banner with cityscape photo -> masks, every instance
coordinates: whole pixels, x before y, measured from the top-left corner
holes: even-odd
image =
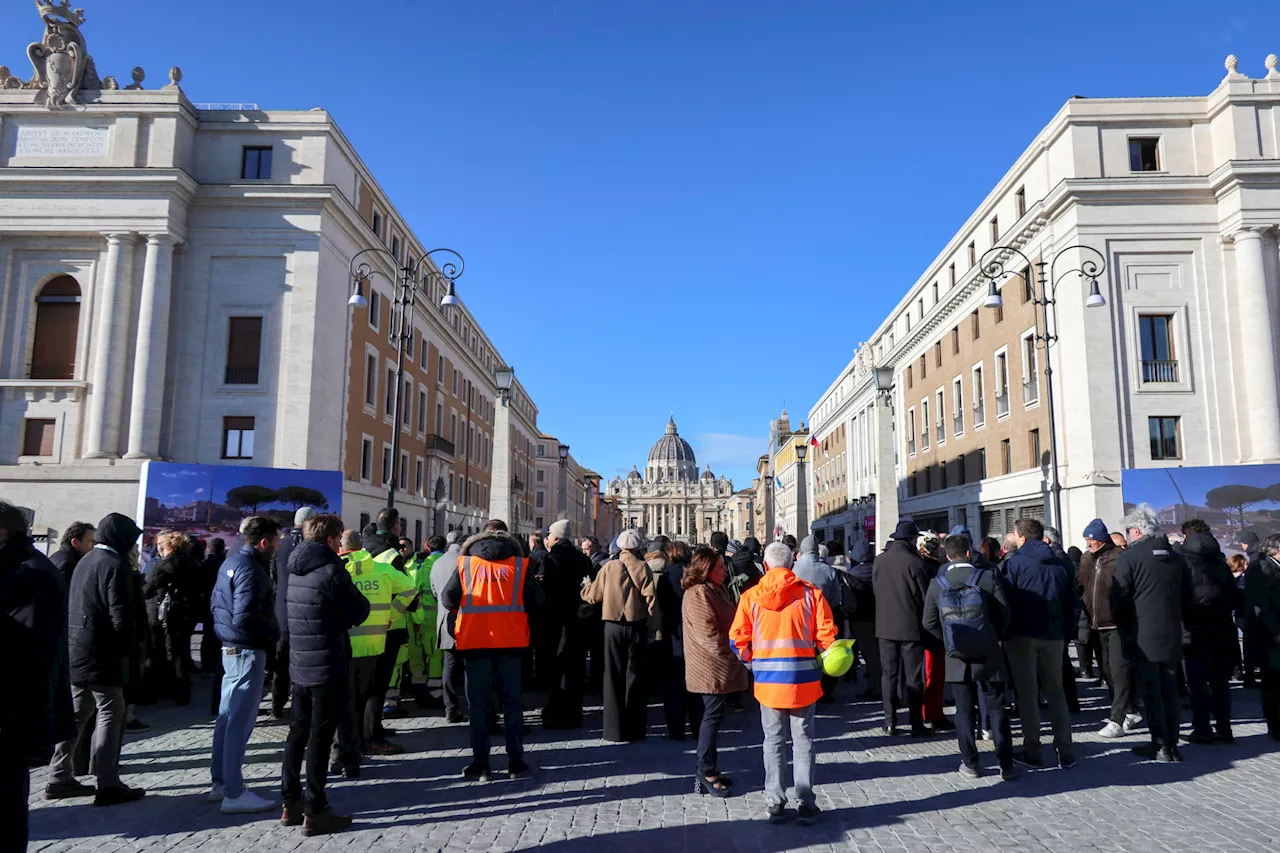
[[[295,510],[303,506],[312,506],[327,512],[341,514],[343,479],[340,471],[148,462],[143,467],[139,493],[138,515],[148,542],[161,530],[171,528],[206,542],[213,538],[222,538],[231,549],[237,547],[239,526],[245,516],[268,515],[291,527]]]
[[[1122,491],[1126,512],[1138,503],[1146,502],[1156,510],[1165,533],[1178,531],[1182,523],[1191,518],[1201,518],[1209,524],[1215,537],[1229,550],[1238,551],[1240,530],[1251,528],[1261,537],[1280,530],[1280,464],[1127,469],[1122,472]],[[1117,520],[1106,520],[1111,526]]]

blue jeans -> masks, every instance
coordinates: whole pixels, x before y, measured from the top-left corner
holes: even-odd
[[[223,648],[222,653],[223,674],[220,707],[214,731],[211,768],[213,785],[222,785],[226,800],[242,796],[245,790],[242,768],[247,745],[255,725],[263,692],[266,657],[266,651]]]

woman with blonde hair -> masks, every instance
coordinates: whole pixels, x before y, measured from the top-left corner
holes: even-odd
[[[200,581],[198,569],[190,557],[191,540],[180,531],[165,529],[156,536],[158,558],[147,574],[143,587],[151,639],[148,662],[142,678],[151,685],[153,696],[169,696],[179,705],[187,705],[190,700],[192,663],[190,653],[190,644],[197,614],[196,592]]]
[[[728,633],[734,619],[736,608],[724,586],[727,572],[723,559],[711,548],[699,548],[683,573],[682,624],[686,688],[701,700],[702,712],[698,733],[696,792],[707,793],[723,798],[731,795],[731,781],[719,771],[717,749],[718,731],[730,696],[750,689],[748,673],[731,649]]]

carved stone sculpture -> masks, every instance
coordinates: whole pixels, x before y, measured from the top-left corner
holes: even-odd
[[[131,73],[133,82],[125,87],[126,90],[143,90],[142,82],[145,78],[145,71],[140,67],[135,67]]]
[[[1237,69],[1238,67],[1238,59],[1236,55],[1230,53],[1226,58],[1224,65],[1230,76],[1238,73]]]
[[[108,76],[102,80],[102,89],[108,91],[113,91],[118,89],[118,84],[116,78],[113,76]]]
[[[169,84],[164,88],[179,88],[183,75],[181,69],[175,65],[169,71]]]
[[[60,5],[35,0],[35,4],[46,28],[42,41],[29,45],[28,54],[36,74],[23,88],[45,89],[47,93],[46,106],[51,110],[77,103],[77,94],[82,87],[89,58],[79,27],[85,20],[83,10],[70,8],[69,0],[62,0]]]

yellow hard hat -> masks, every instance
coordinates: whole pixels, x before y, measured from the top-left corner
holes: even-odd
[[[853,640],[837,640],[826,650],[821,655],[822,669],[827,676],[839,678],[848,673],[854,663]]]

